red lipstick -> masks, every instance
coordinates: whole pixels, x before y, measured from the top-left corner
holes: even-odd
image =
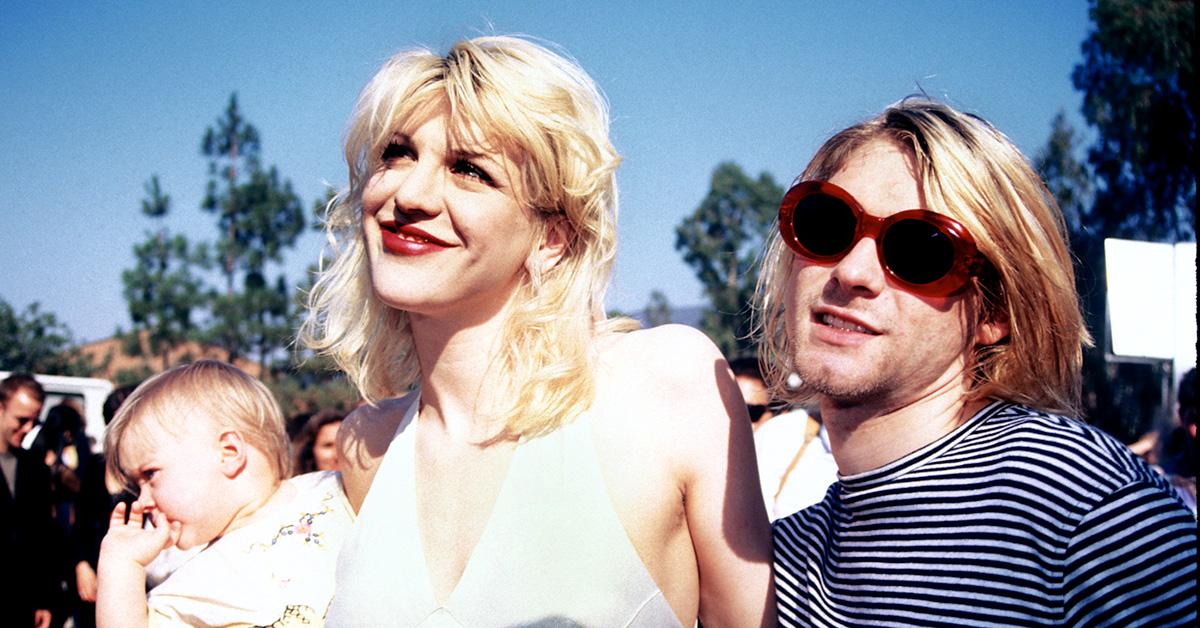
[[[451,247],[452,245],[435,237],[420,229],[410,224],[399,225],[393,221],[380,221],[383,248],[394,255],[411,256],[429,254],[444,250]]]

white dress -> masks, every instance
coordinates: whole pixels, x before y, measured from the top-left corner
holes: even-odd
[[[336,593],[328,619],[328,626],[420,626],[424,627],[553,626],[679,626],[676,617],[629,540],[605,491],[587,415],[547,435],[519,441],[489,520],[456,586],[443,603],[436,601],[428,576],[417,523],[414,474],[414,425],[418,399],[403,418],[379,468],[339,560]]]

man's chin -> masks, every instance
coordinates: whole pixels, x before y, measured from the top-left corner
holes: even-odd
[[[828,373],[808,373],[800,372],[801,387],[805,390],[817,395],[824,401],[831,403],[835,407],[853,407],[867,403],[876,398],[880,395],[882,387],[876,383],[860,381],[848,375]]]

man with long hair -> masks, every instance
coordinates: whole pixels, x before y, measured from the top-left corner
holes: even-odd
[[[1081,348],[1091,342],[1080,314],[1062,215],[1043,183],[1010,141],[983,119],[925,99],[906,99],[867,121],[837,133],[822,146],[781,203],[779,231],[770,245],[758,297],[767,375],[783,398],[818,400],[839,472],[839,482],[820,503],[775,523],[775,572],[782,625],[1195,625],[1196,527],[1189,513],[1164,479],[1109,436],[1078,421]],[[802,379],[799,391],[782,386],[782,377],[793,369]]]

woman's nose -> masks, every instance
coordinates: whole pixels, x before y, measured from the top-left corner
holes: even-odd
[[[398,212],[433,214],[440,212],[443,206],[442,189],[443,185],[442,176],[438,168],[419,161],[406,171],[397,174],[401,179],[396,188],[394,195],[395,207]]]

